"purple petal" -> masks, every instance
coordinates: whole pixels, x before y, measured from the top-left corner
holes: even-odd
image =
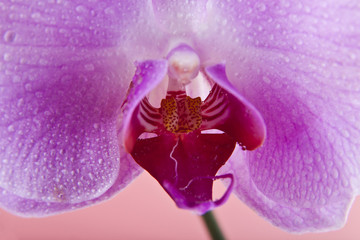
[[[124,41],[123,27],[133,25],[136,13],[125,10],[131,6],[114,7],[112,2],[94,3],[85,3],[81,1],[63,1],[59,5],[41,1],[17,3],[7,1],[2,3],[0,15],[0,31],[3,36],[0,51],[2,55],[0,77],[0,185],[4,197],[0,198],[1,205],[15,213],[25,215],[36,215],[49,214],[87,205],[101,199],[107,198],[123,187],[140,172],[131,158],[119,157],[125,153],[119,146],[116,125],[117,114],[126,91],[132,67],[115,49],[120,40]]]
[[[4,209],[6,209],[14,214],[26,217],[32,216],[35,217],[40,217],[63,212],[92,205],[110,198],[128,185],[130,181],[138,176],[142,171],[134,161],[131,156],[125,153],[121,158],[120,164],[121,166],[118,177],[111,187],[103,194],[98,197],[81,202],[77,203],[61,202],[55,202],[45,201],[34,199],[23,198],[13,194],[1,188],[0,189],[0,194],[1,204]]]
[[[28,1],[19,1],[15,4],[11,1],[6,0],[2,1],[1,18],[2,30],[3,38],[0,40],[7,45],[13,46],[54,47],[90,47],[94,48],[105,47],[113,47],[119,44],[119,41],[124,41],[129,37],[124,31],[135,26],[138,22],[140,15],[144,13],[146,5],[141,1],[133,1],[122,4],[112,0],[104,2],[81,1],[80,0],[55,2],[43,1],[30,2]]]
[[[225,67],[222,63],[214,66],[207,67],[205,70],[209,77],[219,85],[226,94],[229,102],[230,115],[222,125],[213,127],[222,130],[231,136],[240,144],[245,148],[249,150],[254,150],[263,144],[265,138],[266,132],[265,124],[261,115],[246,99],[242,97],[229,81],[226,76]]]
[[[123,107],[124,117],[121,129],[119,131],[120,138],[127,152],[131,152],[134,146],[136,140],[140,134],[144,132],[143,126],[142,126],[137,117],[139,109],[139,104],[142,99],[161,82],[167,73],[168,65],[166,60],[162,59],[163,60],[150,60],[142,62],[137,63],[137,69],[131,83],[131,87],[128,91],[127,97]]]
[[[238,153],[227,167],[233,169],[237,178],[235,185],[235,193],[249,205],[276,225],[289,230],[298,232],[313,231],[322,231],[337,228],[343,225],[354,196],[359,193],[360,176],[359,172],[360,126],[360,93],[359,59],[360,53],[360,28],[359,7],[343,2],[309,1],[288,5],[271,1],[258,1],[253,4],[239,3],[224,7],[224,17],[228,16],[227,27],[238,29],[228,35],[229,42],[236,40],[244,49],[234,47],[233,52],[225,57],[230,80],[239,88],[241,93],[257,108],[263,117],[267,127],[267,138],[263,146],[254,152]],[[217,51],[230,52],[231,45],[222,43]],[[246,161],[240,162],[241,157]]]

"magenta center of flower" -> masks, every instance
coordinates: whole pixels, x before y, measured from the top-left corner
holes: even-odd
[[[226,178],[233,179],[231,173],[220,176],[216,175],[220,167],[224,165],[231,155],[237,142],[245,149],[252,150],[261,145],[265,136],[265,128],[260,114],[235,90],[227,79],[224,66],[220,65],[205,68],[201,65],[200,58],[193,49],[186,45],[181,45],[169,52],[166,60],[152,60],[143,62],[139,64],[130,89],[128,97],[124,105],[124,132],[123,136],[125,148],[139,165],[149,172],[162,186],[174,200],[179,207],[191,209],[203,213],[223,203],[231,192],[232,181],[223,197],[217,200],[212,200],[212,193],[213,181],[220,178]],[[159,107],[155,107],[149,96],[156,91],[152,96],[159,97],[158,88],[167,79],[166,93],[159,102]],[[188,95],[198,92],[203,87],[194,85],[197,80],[204,80],[211,90],[201,97]],[[203,131],[212,129],[221,130],[216,133],[206,133]],[[151,137],[140,137],[144,133],[151,133],[156,135]]]

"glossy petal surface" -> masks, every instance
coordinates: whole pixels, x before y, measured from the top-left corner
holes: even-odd
[[[0,125],[1,187],[17,194],[5,191],[7,202],[3,203],[7,208],[22,212],[38,209],[38,213],[62,210],[85,204],[92,199],[101,199],[123,186],[136,173],[129,158],[119,156],[124,152],[116,144],[116,115],[134,71],[133,61],[148,59],[159,59],[165,56],[171,45],[178,41],[190,43],[199,54],[202,62],[219,63],[225,61],[229,79],[246,99],[260,112],[267,126],[267,139],[263,147],[253,152],[237,152],[227,168],[237,176],[235,193],[257,211],[275,224],[291,231],[322,230],[342,226],[353,197],[359,190],[359,119],[360,18],[358,1],[265,1],[187,1],[180,5],[177,1],[127,1],[58,1],[53,3],[42,1],[1,1],[0,6],[1,59],[0,72]],[[80,187],[74,182],[64,182],[70,187],[75,187],[76,191],[62,191],[56,179],[65,179],[72,169],[79,170]],[[99,175],[92,179],[89,174],[100,169],[106,176],[102,181]],[[94,164],[83,166],[79,159],[85,159]],[[71,204],[60,205],[63,198],[70,200]],[[110,167],[102,170],[99,159]],[[18,175],[27,176],[26,181],[18,180]],[[55,161],[62,155],[66,162]],[[16,166],[12,173],[8,164]],[[38,171],[33,177],[28,171]],[[91,193],[92,186],[98,190]],[[120,157],[122,161],[118,175]]]
[[[125,40],[121,25],[132,25],[132,12],[125,11],[128,6],[118,6],[112,2],[98,4],[81,1],[67,1],[56,3],[42,1],[13,3],[9,1],[2,1],[0,29],[2,35],[0,51],[2,55],[0,77],[0,147],[1,163],[0,186],[3,190],[1,199],[2,205],[15,213],[37,215],[48,214],[85,205],[90,202],[109,197],[117,190],[125,186],[139,170],[130,158],[123,156],[123,150],[119,148],[116,131],[116,115],[127,88],[126,77],[130,69],[126,63],[124,54],[115,50],[120,39]]]
[[[229,78],[239,88],[241,93],[259,110],[267,126],[267,138],[263,146],[253,152],[239,153],[230,164],[237,178],[235,193],[252,207],[275,224],[291,231],[319,231],[327,229],[337,228],[343,225],[353,198],[359,189],[359,148],[360,90],[359,61],[360,51],[359,38],[359,7],[357,3],[329,1],[292,3],[288,2],[257,1],[234,3],[222,8],[227,17],[227,27],[238,30],[226,37],[231,41],[237,41],[241,47],[226,56]],[[222,44],[218,50],[224,53],[229,45]]]
[[[162,31],[176,35],[186,35],[190,41],[194,33],[198,31],[200,27],[206,19],[207,9],[207,1],[203,0],[192,0],[184,2],[185,1],[172,1],[152,0],[152,9],[154,13],[154,18],[156,22],[156,26],[160,28]]]

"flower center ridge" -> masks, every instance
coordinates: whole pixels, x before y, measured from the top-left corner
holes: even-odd
[[[160,110],[162,115],[163,123],[164,127],[169,131],[173,133],[186,133],[191,132],[199,128],[201,124],[202,120],[201,111],[201,97],[193,98],[186,96],[184,92],[167,92],[171,95],[174,94],[174,97],[168,97],[161,101],[161,106]]]

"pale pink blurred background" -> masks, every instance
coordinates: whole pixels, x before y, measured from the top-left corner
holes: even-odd
[[[13,216],[0,209],[0,240],[88,240],[149,239],[159,240],[164,239],[210,239],[199,217],[187,211],[177,209],[172,201],[157,183],[147,173],[143,174],[114,198],[101,204],[73,212],[51,217],[39,219],[26,219]],[[310,239],[323,240],[327,239],[360,240],[360,199],[356,200],[350,213],[348,221],[343,229],[327,233],[296,235],[287,233],[275,227],[257,215],[233,195],[225,205],[215,210],[215,212],[228,239],[260,239],[273,240],[286,239],[305,240]]]

